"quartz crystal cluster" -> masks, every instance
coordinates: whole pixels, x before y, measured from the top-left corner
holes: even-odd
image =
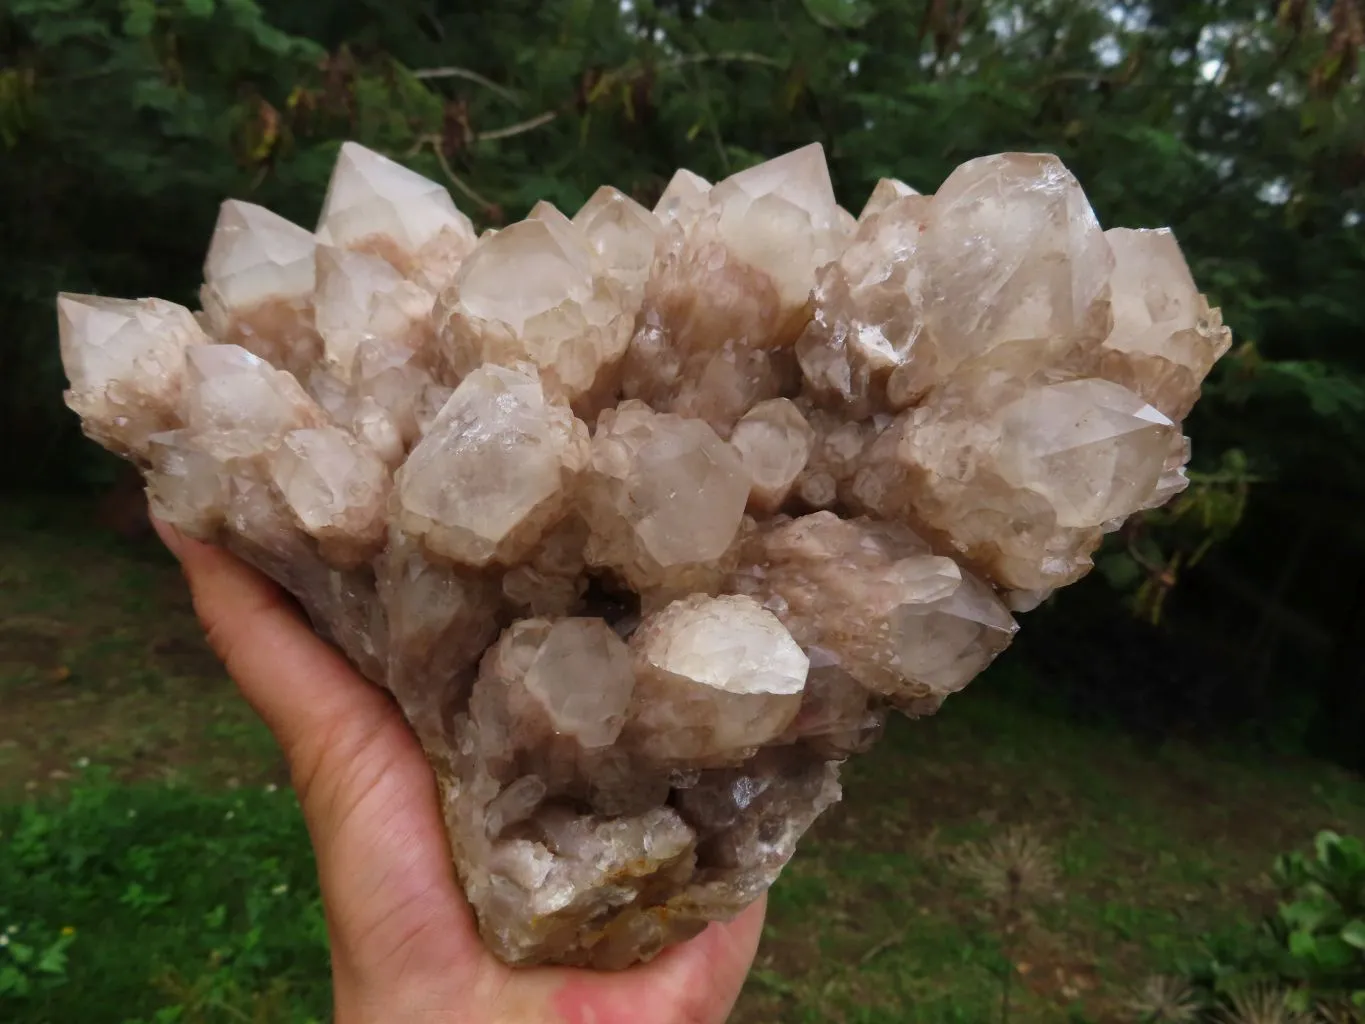
[[[64,295],[57,300],[69,402],[91,437],[142,468],[155,514],[194,536],[226,545],[295,593],[319,630],[401,704],[436,770],[456,869],[491,949],[508,962],[624,967],[739,911],[772,884],[806,827],[839,796],[838,764],[874,741],[889,709],[931,714],[1011,642],[1017,613],[1085,574],[1104,532],[1183,489],[1189,448],[1179,426],[1230,336],[1199,292],[1169,230],[1102,230],[1074,176],[1053,156],[1000,154],[961,165],[932,196],[884,179],[857,219],[837,205],[821,148],[812,145],[713,184],[680,170],[652,211],[606,187],[571,217],[543,203],[524,221],[478,236],[441,187],[367,149],[343,145],[316,232],[246,202],[226,202],[209,250],[200,313],[168,302]]]

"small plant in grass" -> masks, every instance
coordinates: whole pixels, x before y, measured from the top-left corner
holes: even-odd
[[[1191,981],[1203,992],[1208,1004],[1219,1008],[1214,1019],[1221,1024],[1295,1024],[1318,1021],[1340,1024],[1365,1022],[1365,842],[1326,831],[1317,835],[1312,853],[1291,852],[1276,859],[1272,877],[1282,896],[1278,906],[1255,935],[1218,942],[1207,959],[1190,972]]]
[[[1001,1024],[1008,1024],[1011,1012],[1011,985],[1015,969],[1015,952],[1018,935],[1034,906],[1056,895],[1057,869],[1051,849],[1030,829],[1023,827],[1008,830],[983,843],[966,843],[950,856],[950,865],[962,877],[976,884],[989,901],[992,921],[1006,962],[1002,973]]]
[[[1230,993],[1226,1007],[1221,1010],[1217,1018],[1218,1024],[1314,1024],[1311,1015],[1294,1008],[1291,993],[1272,987],[1254,986],[1242,991]]]
[[[1055,895],[1057,874],[1056,864],[1051,849],[1029,828],[1014,828],[983,843],[966,843],[951,855],[951,863],[958,873],[976,883],[992,902],[1016,906],[1020,909]]]
[[[7,997],[21,1001],[38,990],[54,989],[67,983],[67,950],[75,938],[75,929],[64,927],[54,935],[50,929],[39,927],[26,930],[16,924],[0,925],[0,1001]],[[6,908],[0,906],[0,923],[8,918]]]
[[[1196,1024],[1200,1017],[1203,1004],[1194,987],[1182,979],[1164,976],[1155,976],[1148,979],[1130,996],[1125,1005],[1131,1019],[1139,1024]]]
[[[1335,995],[1346,990],[1355,1004],[1365,1011],[1365,844],[1359,839],[1322,831],[1316,839],[1313,857],[1298,852],[1281,856],[1275,864],[1275,879],[1287,897],[1268,926],[1279,953],[1282,974],[1306,991]]]

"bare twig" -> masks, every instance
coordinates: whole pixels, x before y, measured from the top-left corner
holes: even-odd
[[[410,159],[429,146],[448,181],[463,194],[477,204],[485,211],[497,209],[499,205],[482,196],[458,175],[450,165],[442,149],[440,136],[431,134],[418,136],[412,148],[404,154],[404,159]]]
[[[860,956],[859,963],[865,965],[885,951],[903,942],[907,935],[908,929],[900,929],[876,943]]]
[[[438,142],[433,139],[431,148],[443,172],[456,188],[486,211],[494,209],[497,205],[477,192],[453,171]]]
[[[546,111],[534,117],[518,123],[498,129],[477,133],[474,137],[474,141],[488,141],[507,138],[531,131],[555,120],[559,115],[559,111]]]
[[[786,65],[777,59],[751,51],[727,51],[715,54],[701,53],[684,55],[663,63],[660,67],[669,68],[698,63],[752,63],[785,70]]]
[[[449,78],[457,78],[473,82],[486,88],[510,103],[519,103],[521,98],[516,92],[491,80],[477,72],[461,67],[448,67],[419,69],[412,72],[415,78],[425,80]]]

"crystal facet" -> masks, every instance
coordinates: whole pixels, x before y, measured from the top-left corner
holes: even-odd
[[[932,196],[883,178],[857,218],[838,205],[819,145],[778,157],[715,184],[679,170],[652,211],[604,186],[571,219],[544,201],[525,219],[479,237],[440,185],[350,142],[341,149],[316,236],[250,203],[225,203],[209,250],[200,316],[168,302],[61,295],[57,308],[70,405],[91,437],[142,467],[154,514],[194,537],[223,544],[292,591],[318,631],[401,706],[434,769],[456,869],[488,947],[505,961],[624,968],[739,912],[772,885],[805,829],[839,796],[839,763],[876,740],[889,710],[933,714],[1011,643],[1019,613],[1085,573],[1105,534],[1186,488],[1190,445],[1181,428],[1206,374],[1231,341],[1167,231],[1102,231],[1078,183],[1055,157],[1011,153],[967,162]]]
[[[600,406],[613,398],[633,319],[625,289],[610,273],[582,230],[550,207],[546,214],[511,226],[480,241],[441,300],[441,348],[452,373],[460,377],[489,362],[509,367],[524,364],[535,366],[552,397],[569,402],[590,421]]]
[[[138,458],[146,457],[149,436],[178,425],[188,349],[210,342],[191,313],[183,307],[157,299],[133,301],[63,293],[57,300],[61,355],[71,385],[65,396],[68,405],[80,416],[87,435],[115,452]]]
[[[438,287],[448,281],[476,239],[471,221],[457,208],[444,188],[386,157],[350,141],[342,146],[327,192],[317,233],[319,243],[374,252],[430,286]]]
[[[1218,359],[1227,352],[1232,340],[1217,311],[1211,310],[1197,289],[1173,234],[1168,230],[1111,229],[1105,233],[1116,259],[1112,284],[1114,328],[1097,352],[1097,374],[1130,388],[1171,418],[1180,419],[1187,415],[1199,395],[1200,383]]]
[[[420,539],[429,554],[475,568],[493,563],[513,564],[531,552],[545,531],[565,515],[576,477],[588,459],[588,430],[565,409],[547,401],[538,381],[530,375],[489,365],[470,374],[455,391],[398,474],[396,497],[397,522],[406,533]]]
[[[232,200],[223,203],[204,268],[205,284],[200,294],[210,329],[218,341],[237,344],[299,375],[316,360],[319,341],[313,325],[311,301],[316,282],[315,251],[318,243],[311,233],[261,206]]]

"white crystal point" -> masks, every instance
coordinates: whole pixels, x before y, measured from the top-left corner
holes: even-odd
[[[818,269],[838,256],[847,242],[847,224],[836,204],[819,145],[800,150],[732,176],[696,199],[695,211],[678,216],[659,240],[636,331],[623,365],[622,392],[629,398],[645,401],[655,408],[704,420],[725,437],[741,416],[757,402],[790,394],[791,364],[786,352],[809,320],[809,302]]]
[[[1111,382],[1091,379],[1067,382],[1033,389],[1000,412],[1002,445],[996,457],[999,475],[1013,485],[1045,496],[1055,508],[1058,525],[1065,527],[1098,527],[1112,519],[1138,511],[1152,494],[1161,475],[1172,436],[1178,434],[1168,418],[1133,393]]]
[[[126,300],[62,293],[57,300],[61,359],[72,388],[65,394],[68,405],[81,416],[87,434],[122,454],[145,456],[148,436],[180,426],[179,401],[184,378],[186,354],[191,348],[206,347],[209,341],[192,314],[184,307],[158,299]]]
[[[389,488],[389,472],[378,456],[343,430],[329,426],[291,431],[269,457],[269,474],[274,485],[302,529],[321,543],[322,554],[329,562],[341,566],[357,565],[377,553],[385,537],[385,504]]]
[[[770,741],[788,727],[798,711],[810,661],[778,619],[752,599],[744,596],[710,597],[695,595],[678,601],[645,620],[629,643],[635,655],[639,697],[628,728],[632,741],[647,756],[657,760],[698,759],[717,763]]]
[[[826,511],[775,525],[750,544],[731,585],[771,607],[801,644],[824,651],[823,664],[839,668],[868,689],[915,713],[933,709],[926,705],[962,688],[1009,643],[1016,628],[1006,609],[986,586],[949,559],[932,555],[926,542],[904,526],[867,520],[842,520]]]
[[[572,223],[571,219],[552,203],[546,200],[539,200],[530,210],[526,219],[540,221],[552,226],[561,228],[567,224]]]
[[[325,360],[329,371],[347,383],[357,375],[357,358],[364,345],[409,356],[430,344],[430,316],[435,297],[427,290],[403,277],[390,263],[376,256],[322,245],[317,250],[318,286],[314,303],[317,329],[323,340]]]
[[[327,425],[327,416],[289,373],[274,369],[269,363],[238,346],[221,344],[196,347],[188,353],[187,380],[183,401],[185,422],[194,435],[195,443],[218,459],[247,458],[265,453],[278,446],[286,434],[294,430]]]
[[[470,318],[501,323],[517,334],[525,330],[527,322],[565,303],[586,303],[592,295],[594,265],[586,241],[556,209],[552,215],[513,224],[479,245],[465,262],[454,284],[459,310]]]
[[[181,373],[188,346],[207,340],[191,313],[184,307],[156,299],[128,300],[64,293],[58,296],[59,336],[63,363],[73,390],[84,393],[101,391],[120,384],[160,383],[169,375]]]
[[[574,408],[590,420],[596,416],[595,402],[614,402],[617,372],[635,315],[623,306],[624,289],[609,277],[580,228],[549,207],[543,217],[516,223],[481,242],[464,262],[452,286],[440,299],[442,353],[453,375],[462,376],[481,364],[535,365],[548,392],[557,399],[575,403]]]
[[[398,524],[430,553],[472,567],[513,563],[535,547],[541,536],[565,514],[572,483],[588,458],[588,429],[565,409],[548,401],[536,377],[502,367],[486,366],[472,373],[461,383],[399,472],[397,483]]]
[[[557,734],[574,736],[584,748],[599,748],[611,745],[621,730],[635,682],[628,648],[602,619],[570,618],[557,621],[550,629],[523,681],[528,693],[543,706]]]
[[[200,540],[213,541],[223,523],[229,503],[229,479],[220,462],[197,448],[188,430],[178,430],[151,435],[148,439],[147,457],[151,467],[147,474],[147,491],[152,514],[157,518]]]
[[[864,454],[850,494],[857,505],[882,516],[905,517],[930,530],[972,568],[1006,591],[1049,591],[1080,578],[1092,567],[1091,555],[1114,520],[1126,517],[1150,501],[1163,475],[1176,429],[1171,421],[1137,395],[1109,381],[1092,378],[1049,384],[1034,379],[994,385],[972,376],[932,394],[926,403],[903,414]]]
[[[1079,183],[1055,156],[1014,153],[971,160],[952,173],[933,198],[924,243],[924,255],[929,269],[925,310],[927,326],[936,339],[945,373],[961,362],[982,356],[1001,346],[1018,343],[1016,356],[1035,369],[1097,344],[1109,330],[1108,292],[1115,258]]]
[[[222,204],[204,267],[205,281],[227,310],[240,311],[272,299],[295,299],[310,296],[315,284],[314,257],[317,241],[312,233],[261,206],[229,199]]]
[[[352,141],[342,145],[328,188],[317,233],[318,240],[325,244],[351,248],[373,239],[387,239],[406,255],[413,256],[447,230],[473,241],[473,224],[456,206],[444,188],[400,164]]]
[[[939,363],[936,347],[924,326],[925,264],[922,241],[931,206],[929,198],[907,194],[864,220],[839,259],[821,268],[817,276],[812,317],[795,347],[809,397],[853,420],[864,420],[879,412],[894,411],[911,405],[936,381]]]
[[[651,667],[728,693],[788,695],[801,693],[810,661],[776,618],[748,597],[736,596],[709,598],[701,595],[676,602],[652,621],[638,649]]]
[[[806,466],[815,442],[815,432],[796,405],[787,398],[758,403],[736,425],[730,439],[751,479],[750,507],[757,513],[774,513],[784,504]]]
[[[1199,292],[1174,235],[1168,229],[1150,230],[1111,229],[1104,234],[1116,257],[1111,285],[1114,327],[1097,353],[1100,374],[1133,390],[1173,419],[1184,418],[1197,398],[1203,378],[1231,344],[1231,336]]]
[[[896,606],[887,621],[895,638],[895,668],[917,688],[927,686],[928,692],[902,704],[913,713],[931,713],[944,696],[960,691],[994,659],[1010,642],[1019,627],[1005,606],[989,587],[974,576],[958,571],[959,581],[948,595],[931,601],[906,601]]]
[[[719,232],[726,245],[741,260],[769,275],[777,288],[784,311],[791,316],[804,305],[812,289],[816,270],[838,256],[846,240],[846,224],[841,220],[822,146],[815,143],[735,174],[714,187],[708,197],[713,208],[720,210]]]
[[[860,224],[883,211],[894,203],[906,197],[921,195],[918,191],[903,182],[893,178],[881,178],[874,188],[857,219]]]
[[[751,484],[738,454],[703,422],[655,412],[633,401],[603,414],[593,439],[591,465],[580,490],[579,501],[590,530],[586,556],[590,564],[611,568],[638,590],[660,589],[683,592],[714,586],[739,532]]]
[[[704,204],[704,198],[711,188],[711,183],[688,169],[679,169],[664,190],[654,208],[653,213],[664,222],[679,220],[684,214],[685,210],[693,213]]]
[[[835,221],[837,203],[823,148],[820,143],[814,143],[736,173],[716,186],[716,197],[738,190],[754,201],[772,195],[785,200],[805,212],[816,228],[827,228]]]
[[[570,748],[549,755],[573,758],[576,752],[602,749],[614,744],[623,727],[636,681],[629,649],[604,620],[592,618],[565,618],[552,622],[544,619],[522,620],[505,632],[492,656],[497,664],[485,665],[484,674],[494,671],[513,723],[514,741],[520,749],[530,750],[567,739]],[[541,774],[552,779],[563,774],[558,765],[544,764]]]
[[[664,227],[658,217],[615,188],[603,185],[574,216],[573,223],[580,228],[592,248],[610,273],[627,287],[629,294],[628,308],[636,310],[643,299],[644,287],[654,262],[656,242]]]

